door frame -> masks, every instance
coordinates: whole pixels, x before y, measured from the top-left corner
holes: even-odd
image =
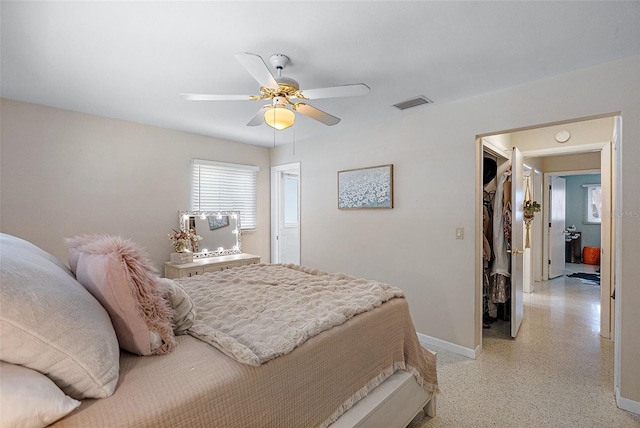
[[[554,177],[564,176],[583,175],[596,174],[600,173],[601,169],[589,169],[587,170],[579,170],[563,171],[544,173],[544,187],[547,191],[543,192],[543,206],[548,208],[550,203],[548,190],[551,185],[551,178]],[[549,249],[551,244],[549,240],[549,214],[548,209],[544,209],[543,218],[543,229],[542,233],[543,237],[543,264],[542,280],[549,280],[549,264],[544,262],[549,260],[550,251]]]
[[[620,194],[620,149],[621,139],[616,139],[619,137],[614,137],[612,142],[595,143],[588,145],[598,149],[602,161],[604,151],[608,151],[607,157],[609,161],[608,171],[603,171],[603,167],[599,169],[564,171],[545,173],[545,189],[549,189],[550,177],[562,175],[567,176],[600,173],[609,173],[609,179],[600,181],[609,186],[602,191],[610,196],[610,209],[601,225],[601,237],[607,234],[609,239],[601,239],[601,252],[609,257],[608,268],[601,274],[608,274],[609,281],[601,282],[600,317],[600,336],[612,340],[619,322],[615,316],[619,302],[617,301],[611,302],[611,290],[617,288],[615,279],[619,277],[619,257],[620,249],[618,244],[619,224],[612,213],[619,212]],[[548,260],[549,244],[548,240],[549,232],[547,210],[545,210],[545,221],[543,225],[543,241],[544,260]],[[543,279],[548,279],[548,264],[543,263]],[[616,116],[616,128],[620,130],[621,124],[620,116]],[[577,148],[584,146],[576,146],[575,152],[583,152]],[[548,200],[548,192],[544,192],[545,196]],[[564,149],[563,154],[568,153]]]
[[[292,171],[297,171],[298,179],[298,194],[299,226],[301,235],[301,211],[302,211],[301,202],[302,183],[301,176],[301,167],[300,162],[293,162],[293,163],[271,166],[271,219],[270,223],[271,235],[271,263],[279,263],[279,256],[280,252],[278,236],[279,236],[279,221],[281,214],[282,182],[281,177],[283,172]],[[301,244],[301,236],[300,235],[299,253],[300,260],[302,251]]]
[[[529,129],[550,127],[561,122],[550,123],[476,135],[475,140],[476,159],[475,248],[475,285],[474,289],[475,301],[475,325],[474,334],[476,346],[474,353],[474,359],[479,357],[482,352],[483,339],[482,328],[482,288],[483,284],[482,273],[483,266],[482,223],[482,201],[483,179],[482,175],[484,148],[487,144],[485,138]],[[611,144],[611,175],[612,219],[615,220],[616,213],[620,211],[622,203],[621,187],[622,171],[620,158],[622,149],[622,123],[620,112],[563,121],[564,124],[605,117],[615,117],[615,125],[613,142],[606,142],[527,151],[522,153],[524,157],[539,157],[582,153],[592,151],[600,151],[606,146]],[[620,313],[622,294],[621,286],[616,279],[620,277],[620,257],[619,222],[613,221],[611,226],[612,244],[610,249],[612,277],[611,287],[616,288],[616,298],[614,302],[614,315],[610,329],[614,334],[616,339],[619,339]],[[620,358],[619,340],[614,340],[614,388],[617,395],[620,376],[619,372]],[[508,150],[493,144],[487,145],[503,156]],[[548,216],[543,225],[547,227],[543,236],[548,235]],[[548,184],[545,179],[544,189],[548,188]],[[543,242],[543,249],[547,246]],[[543,195],[548,195],[543,190]]]
[[[600,336],[610,339],[615,332],[617,323],[616,318],[612,319],[611,313],[619,303],[617,301],[611,302],[611,290],[616,288],[615,279],[619,277],[619,249],[616,243],[616,237],[618,233],[618,225],[610,211],[609,218],[601,223],[601,237],[606,233],[610,238],[601,242],[601,250],[610,257],[609,262],[609,281],[601,282]],[[603,184],[608,184],[609,188],[605,190],[611,197],[611,210],[618,213],[620,197],[620,167],[619,151],[616,145],[620,145],[621,141],[596,143],[587,145],[561,148],[554,153],[554,149],[550,149],[535,151],[537,157],[541,152],[545,152],[542,156],[552,156],[556,154],[583,153],[585,146],[589,146],[590,151],[599,151],[602,164],[603,151],[608,150],[610,180],[602,180]],[[550,176],[566,176],[598,173],[603,174],[602,167],[598,169],[563,171],[544,173],[544,189],[549,189]],[[543,236],[543,261],[548,260],[549,252],[549,227],[548,210],[544,209]],[[543,280],[548,280],[548,263],[543,263]],[[548,192],[542,192],[545,198],[543,206],[548,206]]]
[[[476,136],[476,186],[475,217],[475,261],[474,265],[476,285],[474,288],[475,297],[474,314],[475,324],[474,336],[476,345],[472,358],[477,359],[482,352],[483,282],[483,193],[484,189],[483,182],[483,162],[485,149],[494,155],[506,159],[510,159],[510,150],[505,149],[484,138],[493,134],[488,134],[484,136],[480,135]]]

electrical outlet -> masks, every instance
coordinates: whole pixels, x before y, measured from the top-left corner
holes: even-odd
[[[456,230],[456,239],[464,239],[464,228],[462,227],[457,227]]]

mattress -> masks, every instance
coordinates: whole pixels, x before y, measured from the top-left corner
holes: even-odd
[[[176,349],[168,355],[139,357],[123,351],[120,360],[120,377],[115,393],[109,398],[84,400],[79,408],[52,426],[60,427],[312,427],[328,425],[396,370],[405,369],[413,374],[426,391],[435,393],[437,389],[435,357],[420,346],[409,313],[407,301],[402,298],[395,298],[368,312],[357,315],[347,322],[311,338],[291,352],[256,367],[239,363],[208,344],[190,336],[178,336]]]

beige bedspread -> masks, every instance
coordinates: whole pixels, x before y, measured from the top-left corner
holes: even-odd
[[[178,336],[176,349],[170,355],[141,357],[122,352],[120,364],[120,378],[114,396],[99,400],[84,400],[78,409],[54,425],[58,427],[304,427],[326,426],[349,408],[354,402],[392,373],[394,368],[403,367],[416,374],[428,392],[437,390],[435,357],[420,346],[410,318],[407,302],[402,298],[395,298],[368,312],[357,315],[347,322],[313,337],[288,354],[274,359],[258,367],[238,363],[211,346],[190,336]]]
[[[256,264],[177,280],[187,292],[195,304],[197,316],[188,333],[214,346],[241,363],[257,366],[276,357],[290,352],[311,337],[347,321],[357,314],[370,310],[393,298],[405,296],[401,290],[388,284],[338,273],[334,274],[290,264]]]

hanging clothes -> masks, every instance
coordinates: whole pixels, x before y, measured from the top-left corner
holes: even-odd
[[[483,200],[483,290],[483,328],[490,328],[490,324],[497,319],[497,307],[490,299],[490,294],[492,289],[489,274],[491,270],[491,265],[493,261],[493,251],[492,247],[493,243],[493,199],[495,195],[495,191],[490,192],[484,191]]]
[[[511,177],[511,170],[509,169],[503,174],[497,187],[494,199],[493,220],[493,248],[495,259],[492,269],[492,275],[500,274],[510,277],[509,260],[504,230],[505,218],[505,211],[510,206],[505,206],[504,201],[504,185]]]
[[[492,278],[489,296],[491,303],[506,303],[510,294],[510,258],[507,252],[511,234],[511,204],[510,199],[511,181],[511,169],[509,168],[501,177],[497,187],[494,199],[493,214],[493,244],[494,260],[491,272]]]

